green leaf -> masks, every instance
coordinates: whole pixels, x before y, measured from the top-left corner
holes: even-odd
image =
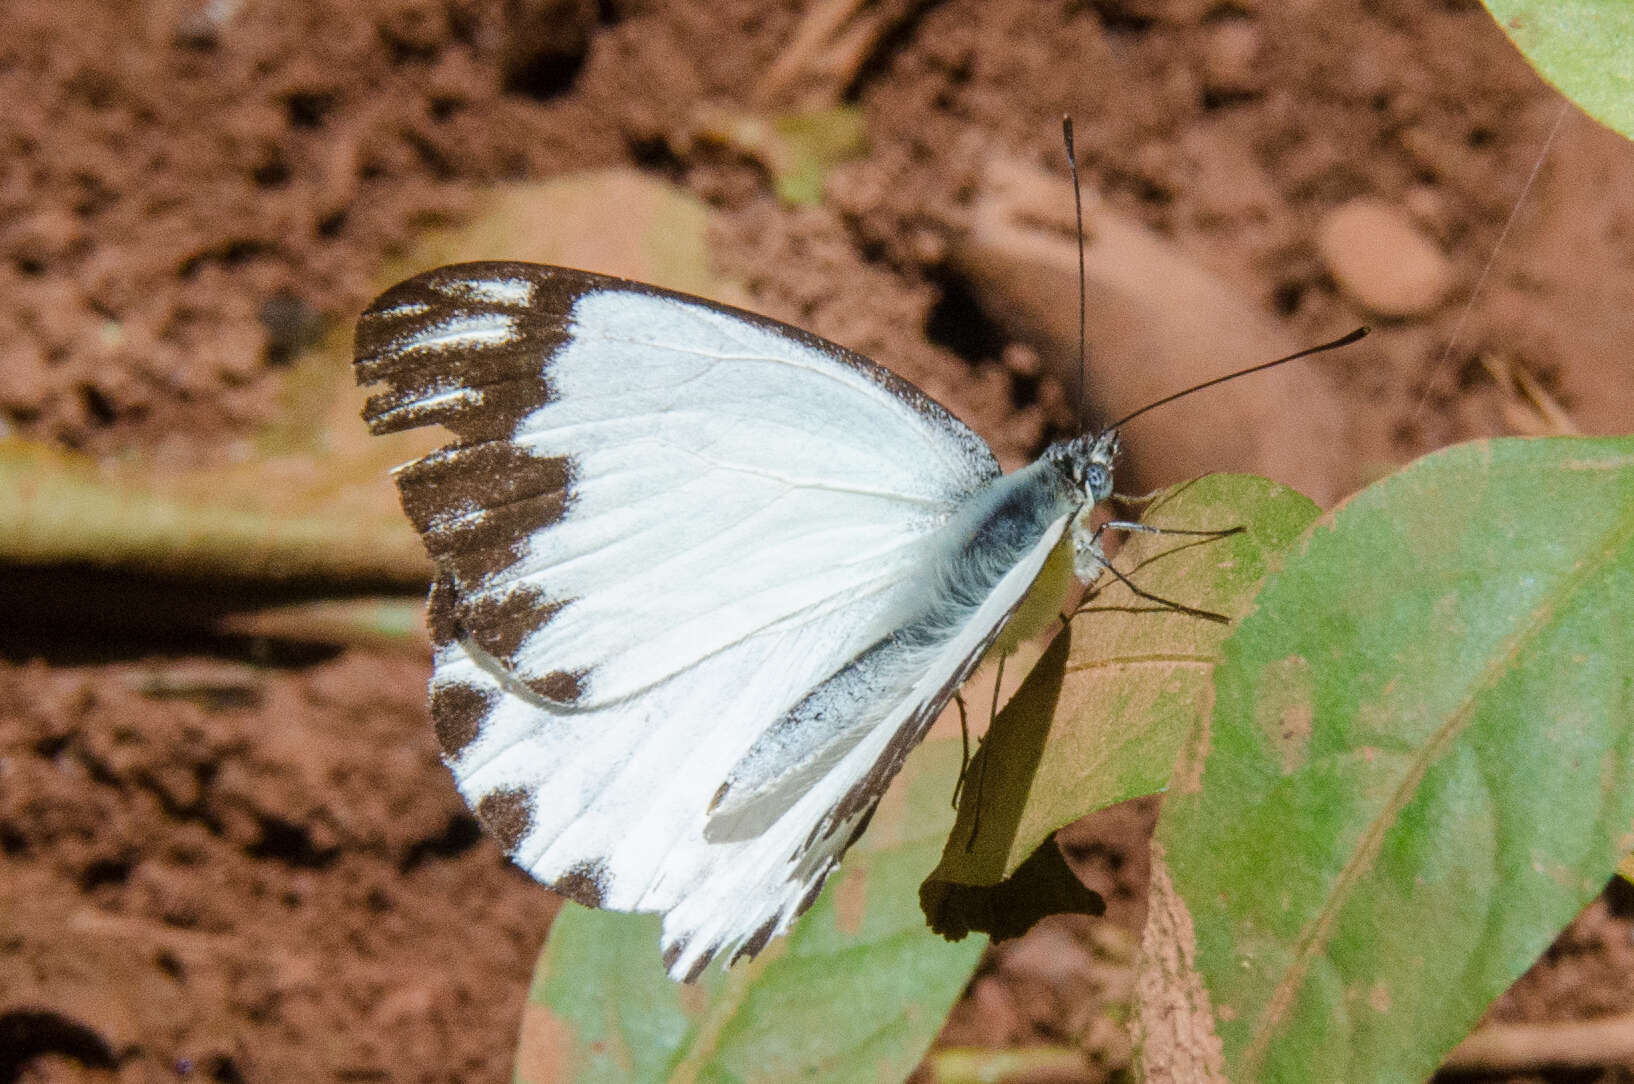
[[[958,770],[960,751],[957,740],[932,739],[915,751],[879,807],[868,829],[806,915],[760,956],[724,972],[713,965],[695,987],[671,981],[660,967],[657,918],[598,912],[568,905],[558,917],[539,961],[524,1018],[516,1075],[517,1081],[815,1080],[900,1080],[918,1063],[980,958],[981,943],[950,945],[924,928],[914,886],[933,862],[951,821],[948,798]]]
[[[1108,576],[1103,590],[1055,641],[998,717],[971,766],[970,779],[982,782],[963,788],[959,818],[939,865],[924,889],[931,923],[953,935],[965,927],[991,931],[979,897],[949,893],[938,885],[994,886],[1006,880],[1060,827],[1104,807],[1165,789],[1182,741],[1209,708],[1211,670],[1229,627],[1191,614],[1161,610]],[[1245,612],[1280,552],[1298,538],[1319,513],[1310,499],[1265,479],[1242,475],[1211,475],[1164,492],[1150,504],[1142,520],[1153,525],[1192,530],[1243,528],[1237,535],[1200,539],[1171,535],[1134,534],[1113,561],[1141,590],[1235,619]]]
[[[1171,933],[1167,944],[1149,928],[1147,946],[1162,945],[1172,976],[1158,999],[1171,1019],[1176,1004],[1209,1005],[1225,1069],[1237,1081],[1422,1080],[1610,877],[1634,830],[1634,439],[1488,440],[1440,452],[1369,488],[1320,523],[1231,636],[1216,672],[1214,716],[1189,742],[1160,822],[1154,854],[1154,910]],[[1195,972],[1171,967],[1195,953]]]
[[[866,120],[861,110],[853,106],[838,106],[781,115],[773,119],[773,127],[777,134],[777,152],[773,157],[776,192],[786,203],[813,206],[822,202],[827,175],[834,166],[860,156],[866,149]]]
[[[1626,0],[1484,0],[1490,13],[1537,71],[1593,117],[1629,138],[1634,138],[1634,6]]]
[[[822,202],[827,175],[836,166],[858,157],[866,150],[867,122],[861,109],[846,105],[792,112],[768,117],[760,113],[704,107],[695,112],[695,135],[702,140],[720,143],[761,163],[770,175],[779,198],[789,204],[814,206]]]

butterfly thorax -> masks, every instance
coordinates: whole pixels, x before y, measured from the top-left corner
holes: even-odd
[[[1094,506],[1110,497],[1113,490],[1113,465],[1120,448],[1117,430],[1113,429],[1096,434],[1086,433],[1072,439],[1051,445],[1040,458],[1039,463],[1049,463],[1077,495],[1079,506],[1070,528],[1074,554],[1073,565],[1074,575],[1081,582],[1091,584],[1105,566],[1105,559],[1090,519]]]
[[[956,624],[989,593],[1001,578],[1049,535],[1072,537],[1075,553],[1096,547],[1088,521],[1089,509],[1112,493],[1112,463],[1119,447],[1115,431],[1096,435],[1088,434],[1052,445],[1038,460],[1020,470],[996,479],[967,499],[940,533],[944,557],[931,563],[936,579],[922,597],[935,600],[930,625]],[[1075,556],[1074,571],[1084,568],[1085,560]]]
[[[992,483],[986,494],[987,515],[1014,525],[1030,522],[1035,533],[1026,543],[1036,545],[1054,530],[1050,553],[1032,585],[989,651],[1004,656],[1057,620],[1074,581],[1090,583],[1100,574],[1102,554],[1090,519],[1094,506],[1111,495],[1112,465],[1119,448],[1115,431],[1081,436],[1053,444],[1031,465]],[[992,534],[977,534],[973,541],[987,545],[996,540]],[[1016,516],[1016,511],[1031,508],[1033,514]]]

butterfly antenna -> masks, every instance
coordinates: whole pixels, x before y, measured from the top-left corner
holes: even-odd
[[[1105,427],[1103,431],[1117,430],[1133,419],[1151,410],[1202,390],[1236,379],[1272,368],[1309,356],[1328,351],[1354,343],[1368,334],[1370,328],[1360,327],[1342,336],[1321,344],[1303,349],[1272,361],[1261,363],[1217,377],[1186,388],[1147,404]]]
[[[1080,429],[1085,428],[1086,410],[1085,399],[1087,382],[1086,359],[1086,281],[1085,240],[1080,182],[1076,162],[1073,124],[1070,115],[1062,114],[1062,132],[1068,168],[1073,190],[1076,222],[1078,258],[1078,353],[1079,381],[1077,414]]]

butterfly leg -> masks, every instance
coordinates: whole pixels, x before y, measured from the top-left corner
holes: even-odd
[[[1113,520],[1105,522],[1095,530],[1094,537],[1097,541],[1102,530],[1113,529],[1135,533],[1181,535],[1212,539],[1227,537],[1244,532],[1245,528],[1240,525],[1223,529],[1185,529],[1155,526],[1138,522]]]
[[[961,692],[954,692],[953,698],[958,710],[961,729],[961,764],[950,803],[953,809],[957,810],[963,786],[971,761],[967,709]]]
[[[1189,606],[1146,591],[1137,585],[1107,560],[1100,543],[1101,534],[1108,529],[1151,534],[1166,534],[1190,536],[1203,540],[1213,540],[1241,533],[1245,529],[1240,526],[1224,529],[1186,529],[1159,527],[1142,523],[1113,520],[1100,525],[1080,544],[1076,556],[1079,579],[1092,584],[1102,569],[1111,574],[1137,597],[1153,603],[1165,609],[1225,624],[1230,621],[1225,615]],[[1090,607],[1082,604],[1074,613],[1086,612]]]
[[[1205,539],[1219,538],[1243,532],[1245,528],[1240,526],[1224,529],[1207,529],[1199,530],[1163,527],[1123,520],[1112,520],[1098,526],[1093,533],[1091,541],[1097,543],[1102,532],[1109,529],[1152,534],[1168,534],[1187,535]],[[1166,500],[1178,495],[1191,487],[1198,479],[1194,479],[1178,486],[1159,489],[1139,495],[1113,493],[1110,499],[1113,503],[1136,508],[1146,508],[1148,516],[1160,498]]]
[[[993,698],[990,710],[989,725],[979,745],[980,763],[976,765],[977,770],[976,787],[973,809],[971,830],[966,843],[967,854],[973,849],[975,841],[979,833],[981,818],[981,809],[986,765],[988,757],[984,751],[986,738],[992,734],[999,708],[1004,666],[1007,656],[1002,654],[998,658],[994,683]]]
[[[1191,487],[1198,479],[1193,479],[1178,486],[1162,488],[1139,495],[1131,495],[1114,492],[1109,499],[1113,503],[1121,506],[1146,509],[1148,516],[1161,499],[1165,501],[1179,495]],[[1221,530],[1191,530],[1160,527],[1120,520],[1113,520],[1104,524],[1095,531],[1097,538],[1101,530],[1112,529],[1159,534],[1179,534],[1206,537],[1220,537],[1241,532],[1245,528],[1237,527]]]
[[[1131,581],[1126,575],[1108,563],[1102,566],[1136,596],[1171,611],[1208,620],[1222,624],[1229,624],[1230,620],[1228,616],[1216,612],[1193,607],[1146,591]],[[1077,612],[1086,612],[1090,607],[1080,607]]]

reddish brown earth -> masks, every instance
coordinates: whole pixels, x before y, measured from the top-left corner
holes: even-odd
[[[1271,3],[1189,0],[954,0],[879,5],[891,26],[840,90],[865,112],[869,153],[832,174],[825,205],[796,211],[776,202],[763,168],[740,153],[687,140],[701,104],[754,110],[756,82],[789,48],[801,7],[748,0],[538,0],[548,34],[530,36],[497,0],[7,2],[0,23],[0,426],[21,437],[171,470],[220,462],[274,415],[288,359],[325,326],[348,323],[377,287],[378,268],[430,223],[457,217],[484,183],[629,163],[693,189],[716,209],[718,258],[764,310],[865,350],[924,383],[1012,458],[1038,447],[1061,396],[949,271],[944,254],[965,224],[981,158],[996,147],[1040,163],[1057,162],[1057,117],[1074,114],[1087,184],[1222,275],[1307,342],[1360,318],[1323,266],[1315,240],[1332,210],[1358,195],[1398,208],[1450,263],[1452,289],[1419,317],[1382,321],[1367,353],[1331,366],[1333,390],[1352,410],[1355,461],[1386,466],[1457,438],[1546,428],[1534,406],[1475,361],[1481,353],[1522,374],[1583,431],[1618,432],[1634,412],[1626,349],[1634,327],[1634,175],[1628,145],[1558,103],[1473,2]],[[19,627],[6,630],[0,662],[0,1080],[506,1080],[526,978],[556,904],[481,839],[437,762],[423,704],[424,661],[353,649],[343,653]],[[990,956],[943,1037],[949,1043],[1078,1042],[1117,1062],[1097,1006],[1120,995],[1101,960],[1125,951],[1141,919],[1149,808],[1132,806],[1070,830],[1068,855],[1113,904],[1106,931],[1060,920]],[[1495,1012],[1512,1020],[1588,1017],[1634,1006],[1634,908],[1625,889],[1594,904]],[[1630,1065],[1548,1079],[1626,1080]]]

